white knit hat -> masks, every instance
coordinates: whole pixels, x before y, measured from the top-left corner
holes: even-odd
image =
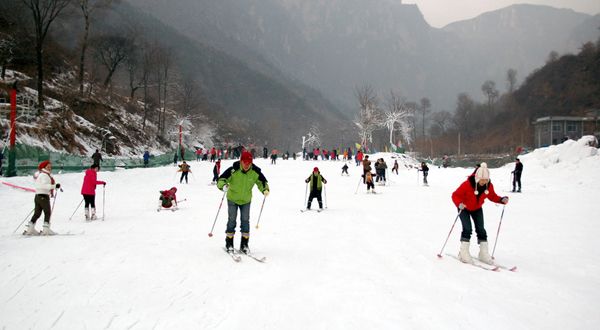
[[[475,175],[475,181],[476,185],[475,190],[475,194],[478,195],[477,186],[478,182],[482,179],[486,179],[489,180],[490,178],[489,169],[488,171],[487,164],[483,161],[480,165],[480,167],[476,170]],[[484,193],[488,195],[487,185],[486,183],[486,189]]]

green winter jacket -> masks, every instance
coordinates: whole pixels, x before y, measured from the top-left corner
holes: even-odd
[[[236,161],[231,167],[224,171],[222,175],[219,178],[217,184],[218,189],[222,190],[225,185],[229,186],[227,193],[227,199],[238,205],[243,205],[251,202],[252,196],[252,189],[255,183],[259,190],[263,193],[269,189],[268,183],[261,171],[256,165],[252,164],[249,170],[245,173],[242,169],[239,161]]]
[[[316,183],[316,187],[318,191],[321,191],[322,189],[322,182],[327,183],[327,180],[324,179],[320,173],[316,174],[312,174],[304,181],[307,183],[308,183],[311,190],[311,191],[314,190],[313,187],[314,184],[313,181],[315,177],[317,179]]]

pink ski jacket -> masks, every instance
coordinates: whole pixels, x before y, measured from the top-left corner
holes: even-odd
[[[82,195],[95,195],[95,193],[96,185],[101,184],[105,184],[105,182],[103,181],[98,181],[97,178],[97,172],[93,169],[89,169],[87,170],[86,170],[81,192]]]

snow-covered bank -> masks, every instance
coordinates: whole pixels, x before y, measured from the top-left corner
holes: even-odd
[[[251,248],[256,254],[269,258],[264,265],[247,258],[237,265],[223,252],[226,209],[221,210],[213,238],[208,237],[222,194],[210,184],[212,164],[192,162],[191,184],[179,184],[175,167],[99,172],[99,180],[106,180],[106,221],[84,223],[81,209],[72,220],[68,220],[82,198],[79,194],[83,174],[56,175],[65,191],[57,196],[53,226],[56,231],[77,235],[50,237],[23,237],[12,232],[33,206],[33,194],[0,186],[2,216],[0,222],[0,326],[7,329],[37,328],[198,329],[399,329],[462,329],[466,328],[513,329],[592,329],[600,327],[600,317],[596,311],[596,300],[600,295],[600,257],[593,252],[600,232],[598,199],[600,157],[585,146],[572,142],[521,156],[524,165],[522,194],[509,194],[511,166],[490,170],[497,192],[512,198],[505,211],[495,256],[501,264],[519,266],[518,272],[489,272],[446,258],[439,261],[436,257],[457,213],[449,196],[473,169],[430,169],[429,187],[422,187],[415,171],[401,168],[399,175],[390,174],[389,186],[375,188],[379,194],[367,195],[363,184],[355,195],[360,169],[349,163],[351,177],[340,177],[342,162],[281,161],[271,166],[267,160],[256,160],[270,182],[271,194],[266,201],[259,229],[254,229],[263,197],[255,190],[251,213]],[[317,165],[329,183],[326,187],[327,211],[301,213],[305,191],[304,180]],[[158,190],[178,186],[178,197],[187,199],[177,212],[156,212]],[[488,201],[484,207],[488,237],[493,246],[502,208]],[[458,223],[444,252],[457,253],[460,229]],[[6,178],[8,182],[31,187],[31,177]],[[102,215],[103,189],[98,187],[97,202]],[[548,160],[556,154],[560,162]],[[394,160],[386,158],[390,170]]]

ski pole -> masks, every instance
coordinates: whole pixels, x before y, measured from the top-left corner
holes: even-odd
[[[53,201],[50,214],[49,219],[48,219],[50,223],[50,220],[52,216],[55,205],[56,199],[57,199],[58,193],[60,190],[61,192],[63,191],[62,188],[59,188],[56,192],[53,198]]]
[[[309,183],[306,183],[305,192],[304,203],[303,207],[305,207],[306,206],[308,201],[307,200],[307,194]]]
[[[358,191],[358,190],[360,186],[360,183],[362,179],[362,177],[359,178],[359,179],[355,193],[356,195]]]
[[[80,203],[79,203],[77,207],[71,216],[68,220],[70,221],[81,205],[83,203],[84,199],[82,199]]]
[[[103,199],[102,220],[103,222],[105,219],[105,185],[103,185]]]
[[[494,255],[499,234],[503,217],[504,212],[506,203],[504,204],[501,215],[497,231],[497,233],[493,249],[491,258],[494,259]]]
[[[13,232],[13,234],[17,232],[17,231],[22,225],[31,215],[34,211],[36,209],[32,209],[19,225]]]
[[[324,205],[327,210],[328,207],[327,200],[326,185],[323,186],[324,192]]]
[[[223,201],[227,192],[225,191],[223,194],[218,210],[210,232],[208,235],[210,237],[214,236],[213,235],[213,232],[216,222],[217,219],[221,208],[223,203]]]
[[[442,258],[442,253],[446,245],[456,223],[462,211],[463,210],[460,210],[457,215],[451,228],[445,241],[445,242],[440,251],[438,255],[437,253],[438,258]]]
[[[257,223],[255,228],[257,229],[259,228],[259,224],[261,217],[264,205],[266,200],[266,196],[264,196],[260,211]]]

